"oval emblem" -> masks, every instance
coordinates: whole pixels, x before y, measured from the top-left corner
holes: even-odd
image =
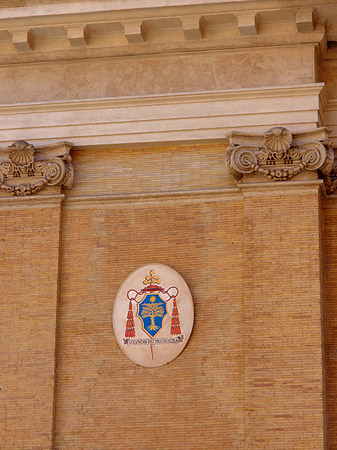
[[[161,264],[149,264],[139,268],[129,275],[120,288],[115,299],[112,321],[115,337],[122,351],[132,362],[145,367],[157,367],[169,363],[182,352],[188,341],[192,330],[194,318],[194,310],[192,297],[189,289],[185,281],[176,271],[169,267]]]

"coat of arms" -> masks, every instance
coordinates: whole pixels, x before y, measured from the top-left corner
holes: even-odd
[[[159,334],[163,327],[163,320],[167,315],[171,315],[171,335],[179,337],[176,339],[166,339],[167,343],[182,342],[184,337],[181,333],[179,314],[177,304],[177,298],[179,291],[176,286],[172,286],[166,289],[160,285],[160,277],[156,275],[154,270],[150,270],[150,274],[145,277],[143,283],[145,286],[139,291],[132,289],[127,292],[127,297],[129,301],[129,308],[127,316],[124,343],[128,345],[142,344],[142,341],[131,341],[129,340],[136,337],[133,307],[133,302],[137,304],[137,311],[136,316],[141,322],[143,331],[152,339],[150,345],[151,349],[152,359],[155,359],[154,348],[156,341],[154,338]],[[169,314],[167,304],[172,300],[172,309]]]
[[[141,267],[132,272],[121,285],[116,295],[112,318],[115,337],[123,353],[133,362],[144,367],[158,367],[168,363],[174,359],[182,352],[188,341],[192,330],[194,318],[194,309],[191,293],[184,279],[173,268],[157,263],[153,263]]]

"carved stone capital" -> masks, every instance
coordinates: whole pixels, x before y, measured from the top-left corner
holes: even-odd
[[[0,187],[4,190],[15,196],[29,196],[36,193],[46,186],[62,186],[68,189],[72,188],[73,180],[73,169],[69,152],[73,145],[67,142],[63,142],[48,146],[37,148],[25,141],[15,141],[10,147],[4,149],[0,149]]]
[[[333,181],[330,176],[334,165],[334,153],[328,140],[330,131],[327,127],[319,128],[308,132],[292,133],[284,127],[275,127],[262,134],[257,134],[238,132],[230,132],[227,136],[230,141],[226,156],[227,167],[232,175],[239,181],[246,174],[258,173],[273,181],[285,181],[291,179],[303,171],[317,171],[320,177],[324,179],[327,191],[331,192]]]

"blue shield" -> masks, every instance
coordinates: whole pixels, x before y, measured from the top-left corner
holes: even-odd
[[[159,294],[148,293],[142,300],[138,305],[137,314],[142,323],[142,327],[145,332],[153,339],[157,334],[163,327],[163,320],[167,313],[166,302],[160,298]]]

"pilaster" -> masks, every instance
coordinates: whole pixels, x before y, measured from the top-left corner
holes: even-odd
[[[61,185],[65,179],[57,178],[63,165],[67,173],[72,173],[69,152],[70,145],[66,148],[67,163],[63,162],[60,152],[60,145],[35,150],[31,144],[21,142],[0,151],[0,169],[1,177],[0,204],[1,250],[2,262],[0,272],[0,289],[2,301],[1,324],[1,343],[4,351],[0,352],[1,380],[2,387],[1,396],[0,421],[3,429],[1,447],[7,450],[29,450],[33,448],[47,450],[52,448],[56,352],[57,313],[59,285],[59,261],[61,218],[61,208],[64,195],[61,191]],[[38,183],[39,189],[31,188]]]
[[[243,342],[245,401],[245,441],[248,449],[282,450],[286,448],[300,450],[325,450],[325,392],[323,342],[323,287],[322,283],[321,204],[326,194],[322,178],[329,177],[333,162],[327,139],[327,130],[317,129],[307,133],[290,135],[287,129],[274,128],[261,135],[231,133],[231,145],[227,154],[229,171],[236,177],[243,196],[244,246],[244,337]]]

